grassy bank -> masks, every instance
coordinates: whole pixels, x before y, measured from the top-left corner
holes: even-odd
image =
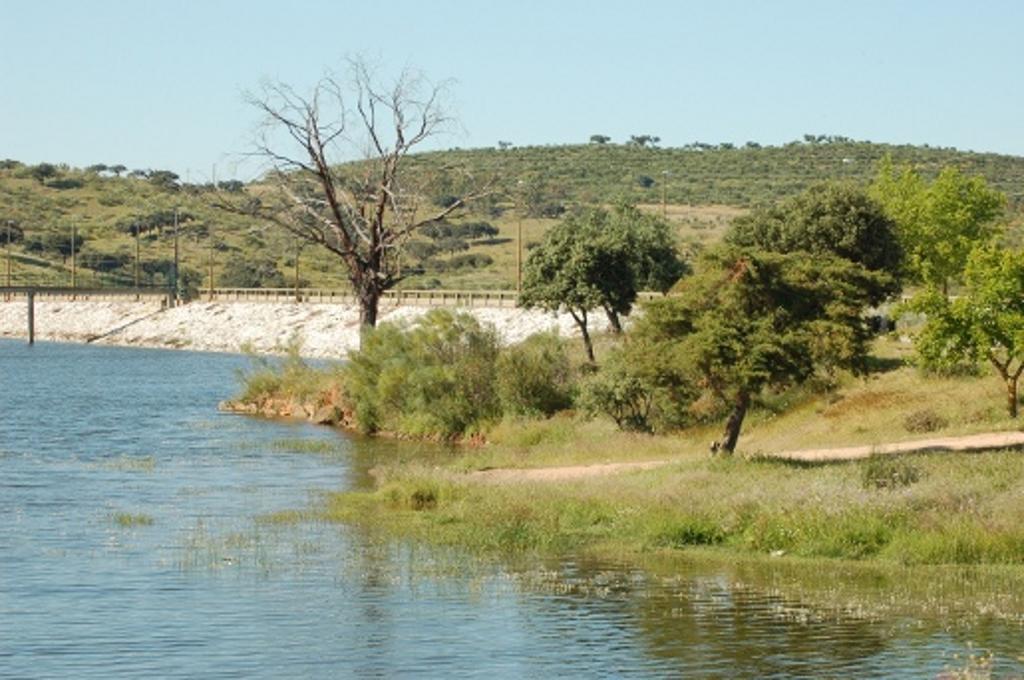
[[[359,523],[395,535],[478,551],[557,553],[580,550],[638,555],[692,553],[874,560],[896,564],[967,564],[1018,565],[1024,562],[1024,455],[1010,450],[968,454],[936,453],[820,465],[789,463],[773,457],[775,452],[803,448],[879,443],[931,436],[1017,429],[1019,424],[1005,417],[998,383],[991,376],[927,377],[905,363],[906,345],[890,338],[876,346],[875,371],[866,378],[842,378],[837,389],[824,394],[798,390],[765,398],[752,414],[735,458],[710,457],[706,444],[718,434],[718,423],[660,436],[621,432],[607,419],[585,420],[568,411],[547,419],[506,419],[490,428],[485,444],[458,448],[446,459],[378,466],[374,491],[328,494],[314,507],[273,516],[267,521],[286,522],[310,519]],[[477,471],[498,468],[530,468],[666,460],[658,469],[543,481],[477,475]],[[318,373],[319,384],[294,363],[292,369],[264,374],[273,389],[287,387],[315,402],[331,384],[331,374]]]
[[[969,455],[928,454],[904,458],[815,466],[795,465],[767,459],[713,459],[701,454],[686,454],[661,469],[555,482],[486,483],[450,468],[407,466],[381,470],[375,491],[328,494],[316,508],[270,518],[275,521],[314,519],[364,524],[406,537],[481,551],[557,553],[585,550],[628,554],[699,549],[777,556],[880,560],[903,564],[1024,564],[1024,458],[1019,453],[1004,451]]]

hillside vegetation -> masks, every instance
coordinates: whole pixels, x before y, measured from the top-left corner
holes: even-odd
[[[1024,200],[1024,158],[929,147],[887,145],[816,137],[775,147],[696,144],[681,148],[663,149],[632,145],[601,144],[439,151],[408,157],[410,173],[429,173],[437,190],[430,200],[438,203],[458,192],[464,177],[494,182],[496,191],[458,219],[493,226],[480,237],[461,240],[420,236],[408,251],[408,276],[403,287],[513,288],[516,280],[516,243],[520,227],[527,250],[566,212],[581,206],[628,201],[654,213],[663,211],[676,226],[683,250],[691,252],[718,240],[732,219],[755,205],[794,195],[821,179],[843,179],[865,184],[873,177],[877,162],[889,153],[897,164],[910,163],[928,178],[945,165],[954,165],[969,174],[979,174],[1008,197],[1010,226],[1019,226]],[[71,230],[76,227],[77,285],[130,285],[135,279],[135,228],[139,231],[139,280],[142,285],[167,286],[171,273],[174,251],[172,228],[174,208],[179,209],[182,288],[194,290],[215,286],[290,287],[296,284],[295,257],[299,256],[298,282],[300,286],[343,288],[348,284],[335,258],[316,247],[297,248],[298,243],[272,226],[213,208],[211,185],[184,184],[174,173],[100,165],[84,169],[48,164],[32,166],[9,160],[0,162],[0,247],[6,243],[6,225],[11,224],[13,283],[67,285],[71,283]],[[227,182],[221,189],[242,190],[240,182]],[[1010,231],[1019,240],[1019,228]]]

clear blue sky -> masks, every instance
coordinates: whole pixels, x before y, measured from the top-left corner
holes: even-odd
[[[232,170],[240,153],[249,149],[257,116],[241,95],[267,77],[307,87],[328,67],[339,67],[344,56],[363,53],[393,72],[410,64],[435,79],[455,78],[456,109],[464,131],[439,140],[439,146],[491,146],[504,139],[519,145],[583,142],[597,132],[621,142],[631,134],[657,134],[667,147],[695,141],[776,144],[816,133],[1024,155],[1024,39],[1024,2],[1008,1],[706,1],[516,0],[495,1],[205,0],[159,2],[153,0],[0,0],[3,58],[0,64],[0,156],[30,162],[121,163],[129,167],[167,169],[207,180],[215,163],[220,177],[247,173],[245,166]]]

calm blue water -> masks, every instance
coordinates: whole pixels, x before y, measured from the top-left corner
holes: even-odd
[[[418,455],[414,447],[349,440],[329,429],[218,414],[215,404],[235,391],[234,372],[248,360],[222,355],[0,341],[0,677],[550,677],[709,677],[934,676],[972,648],[995,652],[997,673],[1019,673],[1024,636],[1019,625],[982,618],[968,625],[836,611],[792,599],[731,570],[696,569],[684,574],[646,572],[629,566],[573,561],[500,565],[411,545],[388,543],[345,527],[314,525],[280,527],[257,520],[268,513],[305,506],[316,492],[367,484],[369,468],[382,457]]]

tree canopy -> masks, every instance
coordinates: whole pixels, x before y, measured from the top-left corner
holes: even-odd
[[[963,277],[965,286],[962,294],[951,300],[934,288],[913,301],[912,308],[927,315],[924,328],[916,339],[916,349],[924,365],[931,368],[948,369],[964,362],[975,364],[985,362],[990,364],[1003,381],[1006,389],[1008,415],[1018,416],[1018,381],[1024,370],[1024,252],[1003,249],[993,245],[977,248],[969,255]]]
[[[677,285],[678,294],[648,303],[645,314],[637,323],[636,335],[648,342],[676,344],[679,360],[689,370],[704,399],[713,400],[728,409],[729,415],[721,449],[732,453],[752,398],[768,387],[780,388],[801,382],[820,370],[830,371],[840,367],[858,371],[864,367],[870,333],[862,313],[883,275],[848,260],[826,253],[810,259],[802,252],[784,254],[728,246],[707,252],[699,262],[696,274]]]
[[[861,265],[870,271],[880,274],[877,289],[872,291],[871,302],[877,304],[887,297],[899,291],[903,264],[903,253],[894,222],[886,216],[881,206],[862,190],[852,185],[828,182],[814,185],[803,193],[774,206],[757,209],[750,214],[736,219],[725,238],[728,243],[782,253],[804,252],[814,255],[833,255]]]
[[[524,281],[521,302],[522,306],[567,311],[572,315],[580,329],[588,356],[593,361],[594,355],[587,325],[589,312],[596,309],[604,309],[613,330],[621,330],[620,316],[629,314],[641,287],[665,291],[685,272],[685,266],[678,256],[670,226],[659,218],[643,214],[633,206],[619,206],[610,211],[599,207],[574,214],[548,231],[542,243],[531,252],[524,269]]]
[[[888,156],[880,163],[878,173],[871,188],[871,193],[897,225],[899,237],[906,255],[907,270],[915,281],[940,288],[946,294],[950,284],[957,282],[966,265],[969,254],[977,245],[987,242],[998,233],[998,219],[1003,213],[1007,198],[1002,193],[990,188],[983,177],[964,175],[957,167],[945,166],[930,184],[909,166],[897,167]]]

